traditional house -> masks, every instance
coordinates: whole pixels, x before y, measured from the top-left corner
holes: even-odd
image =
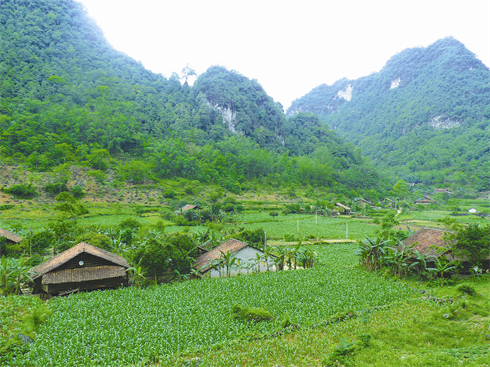
[[[435,189],[434,193],[436,194],[439,193],[444,193],[453,194],[448,190],[450,189]]]
[[[442,255],[447,256],[450,260],[454,259],[454,258],[449,251],[440,251],[448,246],[443,237],[447,231],[436,229],[426,228],[422,228],[415,233],[410,236],[402,241],[405,246],[409,246],[414,245],[412,249],[414,251],[418,251],[422,254],[438,257]]]
[[[423,228],[402,241],[406,246],[410,246],[414,244],[413,251],[418,251],[422,254],[435,257],[445,256],[449,261],[456,260],[461,260],[463,266],[466,271],[469,271],[469,265],[466,259],[454,255],[450,249],[450,244],[445,241],[444,236],[446,231],[435,229]],[[488,265],[488,261],[483,264],[484,269]],[[486,258],[490,261],[490,256]]]
[[[15,244],[20,242],[24,239],[23,238],[13,233],[6,230],[0,228],[0,237],[6,238],[7,243],[13,243]]]
[[[351,208],[344,205],[340,203],[335,203],[335,206],[339,208],[340,209],[338,209],[340,213],[346,215],[351,214]]]
[[[364,209],[366,205],[367,205],[373,209],[377,209],[375,205],[371,202],[362,198],[360,198],[359,201],[360,204]]]
[[[77,291],[92,290],[104,288],[115,288],[121,286],[127,286],[128,282],[128,277],[126,271],[129,266],[126,260],[122,257],[83,242],[61,253],[47,261],[31,269],[34,274],[33,278],[34,282],[34,286],[33,293],[47,293],[53,295],[61,295]]]
[[[234,239],[230,239],[219,246],[199,256],[196,261],[194,268],[199,270],[199,275],[204,276],[215,277],[226,274],[226,266],[222,265],[219,269],[216,263],[213,267],[213,262],[217,262],[221,257],[229,251],[232,256],[240,260],[241,265],[249,263],[254,259],[257,259],[257,255],[262,256],[264,255],[264,251],[258,248],[241,241]],[[273,268],[274,264],[273,259],[268,259],[268,267],[266,263],[257,266],[257,270],[263,271]],[[231,269],[230,274],[234,275],[238,273],[237,269]]]
[[[188,204],[183,207],[175,211],[175,214],[182,214],[189,210],[196,210],[201,209],[199,205],[194,205]]]
[[[424,198],[420,198],[414,201],[415,204],[420,204],[427,205],[431,203],[437,203],[437,201],[433,200],[433,199],[426,195],[424,195]]]

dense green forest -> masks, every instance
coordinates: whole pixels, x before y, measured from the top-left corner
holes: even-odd
[[[286,113],[290,116],[303,111],[315,112],[325,122],[349,141],[357,145],[382,168],[394,170],[408,182],[421,182],[425,184],[452,183],[459,185],[471,185],[480,190],[490,190],[490,84],[490,70],[458,41],[451,36],[437,41],[430,46],[407,49],[392,57],[379,72],[354,80],[341,79],[331,86],[320,85],[304,96],[294,101]]]
[[[168,78],[150,72],[137,62],[108,44],[101,30],[89,16],[81,4],[70,0],[58,1],[37,0],[28,2],[2,1],[0,5],[1,39],[0,70],[0,156],[5,163],[25,163],[31,170],[48,171],[62,164],[84,164],[102,172],[114,165],[121,178],[137,183],[146,178],[160,179],[181,177],[219,185],[236,192],[253,180],[268,185],[304,185],[325,186],[335,191],[362,190],[376,187],[385,188],[385,181],[353,145],[347,144],[312,113],[304,113],[287,120],[281,105],[268,96],[256,80],[250,80],[237,72],[213,65],[190,87],[186,78],[194,72],[188,67]]]

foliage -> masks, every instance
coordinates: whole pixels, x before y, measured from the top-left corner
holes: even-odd
[[[37,253],[41,255],[45,253],[46,249],[54,245],[56,239],[55,235],[52,231],[48,230],[43,230],[32,235],[32,237],[30,240],[30,249],[32,253]]]
[[[77,201],[72,195],[67,192],[62,192],[56,196],[54,200],[58,202],[55,207],[55,209],[66,213],[72,216],[80,216],[89,213],[88,209],[82,204]]]
[[[2,256],[0,259],[0,295],[7,296],[11,294],[21,294],[21,287],[25,282],[32,281],[30,270],[31,266],[28,259],[23,257],[18,259],[9,257]]]
[[[268,321],[272,320],[273,316],[266,309],[260,308],[245,307],[235,304],[232,308],[232,316],[234,319],[248,321],[259,322],[264,321]]]
[[[39,194],[38,193],[32,184],[15,184],[3,190],[5,191],[4,192],[14,195],[18,197],[27,199],[31,199],[37,196]]]
[[[188,235],[178,233],[170,235],[165,235],[158,233],[150,233],[134,252],[132,256],[133,263],[138,265],[146,272],[148,276],[153,277],[177,270],[179,274],[189,274],[192,265],[194,261],[192,257],[195,253],[195,247],[191,239]]]
[[[480,265],[490,254],[490,249],[489,245],[490,241],[490,225],[482,226],[475,224],[470,224],[469,226],[461,229],[454,235],[454,244],[452,245],[453,253],[458,256],[465,257],[468,261],[470,266]]]
[[[470,184],[478,190],[489,190],[490,152],[485,143],[490,140],[488,127],[490,116],[489,111],[490,91],[487,87],[490,80],[489,69],[460,42],[451,37],[446,37],[424,48],[420,47],[406,49],[392,57],[380,71],[355,80],[341,79],[330,86],[323,84],[293,102],[287,112],[288,116],[293,116],[299,111],[315,113],[326,123],[351,142],[355,143],[383,169],[394,171],[408,182],[434,184],[448,182],[460,185]],[[339,92],[351,90],[351,99],[339,98]]]

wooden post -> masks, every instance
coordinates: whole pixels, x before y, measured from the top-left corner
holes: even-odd
[[[346,221],[346,239],[348,239],[348,224]]]

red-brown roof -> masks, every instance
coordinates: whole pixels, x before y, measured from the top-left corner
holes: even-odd
[[[410,236],[402,241],[406,246],[416,245],[411,249],[414,251],[418,251],[422,254],[424,254],[437,257],[443,254],[447,256],[449,260],[454,258],[449,251],[444,251],[440,252],[430,246],[435,246],[441,249],[450,245],[444,241],[443,235],[445,235],[446,231],[436,229],[426,228],[422,228],[415,233]]]
[[[23,238],[19,236],[18,235],[8,231],[0,228],[0,237],[4,237],[13,242],[17,243],[23,240]]]
[[[38,273],[32,278],[35,279],[55,269],[84,252],[89,254],[106,260],[125,268],[129,268],[129,264],[127,263],[126,259],[122,257],[83,242],[78,244],[41,264],[31,269],[33,272]]]
[[[224,243],[208,252],[201,255],[196,259],[196,264],[193,266],[197,269],[202,268],[199,272],[205,272],[209,270],[209,266],[210,261],[219,259],[222,253],[226,254],[228,251],[233,254],[250,245],[246,243],[235,239],[229,239]]]

